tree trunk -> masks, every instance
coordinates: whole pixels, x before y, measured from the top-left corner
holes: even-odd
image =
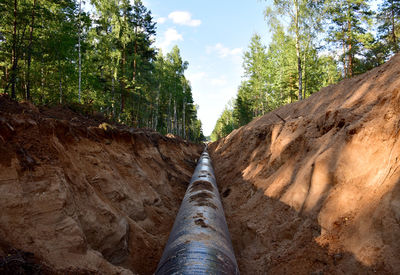
[[[177,117],[176,101],[175,99],[174,102],[174,134],[177,135],[178,133]]]
[[[353,75],[353,57],[351,53],[349,53],[348,56],[348,78],[351,78]],[[349,52],[351,52],[352,46],[352,44],[349,44]]]
[[[258,115],[264,115],[264,103],[263,88],[261,87],[259,87],[259,91],[258,95],[259,93],[260,103],[260,114]]]
[[[183,138],[186,139],[187,139],[186,136],[186,127],[185,114],[186,98],[184,98],[183,103],[183,115],[182,119],[183,133]]]
[[[298,1],[295,1],[295,15],[296,35],[296,53],[297,57],[298,77],[298,94],[299,100],[302,100],[302,68],[300,52],[300,43],[299,16],[299,8]]]
[[[139,95],[138,98],[137,108],[135,118],[136,123],[139,125],[140,117],[141,102],[142,100],[141,95]],[[131,111],[134,112],[134,109]],[[133,96],[132,94],[132,98],[133,100]],[[132,107],[134,106],[132,103]]]
[[[347,70],[346,53],[346,52],[345,35],[344,31],[343,33],[342,49],[343,51],[343,78],[346,78],[347,76]]]
[[[307,64],[306,60],[308,49],[308,45],[304,53],[303,65],[304,71],[304,82],[303,95],[303,99],[307,98],[306,97],[307,83]]]
[[[60,99],[59,101],[61,105],[63,102],[63,97],[62,82],[62,78],[61,63],[59,59],[58,63],[59,75],[59,92]]]
[[[121,66],[122,66],[121,70],[121,74],[122,76],[120,81],[121,93],[121,113],[123,113],[125,105],[125,85],[124,81],[125,73],[126,53],[126,47],[124,44],[123,49],[122,58],[122,62]]]
[[[26,52],[23,52],[22,55],[22,60],[24,60],[25,70],[23,72],[23,76],[22,80],[23,80],[21,83],[21,90],[25,92],[26,92],[27,86],[27,61]],[[26,99],[26,93],[25,95],[25,101]]]
[[[31,100],[30,87],[31,81],[30,77],[31,57],[32,52],[33,34],[34,26],[35,12],[36,0],[34,0],[33,3],[32,11],[31,16],[31,22],[30,31],[29,42],[27,52],[27,76],[26,95],[26,100],[30,101]]]
[[[16,97],[16,93],[15,89],[16,83],[16,79],[17,61],[18,63],[17,56],[17,13],[18,7],[17,0],[14,0],[14,9],[13,14],[14,18],[13,23],[13,33],[12,52],[12,62],[11,81],[11,96],[14,100]]]
[[[9,73],[8,68],[6,65],[4,68],[4,77],[5,81],[4,86],[5,84],[4,94],[6,94],[8,82],[9,80]]]
[[[115,121],[116,116],[115,103],[115,74],[116,73],[112,72],[112,89],[111,87],[112,95],[112,116]]]
[[[160,81],[159,86],[157,92],[156,111],[155,109],[155,123],[154,130],[156,130],[157,132],[158,122],[159,106],[160,91],[161,89],[161,83]]]
[[[132,77],[133,85],[133,91],[135,90],[136,82],[136,75],[137,63],[136,59],[137,55],[137,27],[135,27],[135,31],[134,52],[133,69],[133,79]]]
[[[348,50],[348,76],[350,79],[353,75],[353,64],[352,47],[352,43],[351,38],[349,35]],[[351,25],[349,21],[349,29]]]
[[[41,71],[41,89],[39,99],[39,103],[41,104],[43,103],[44,91],[44,81],[45,83],[44,76],[44,71],[42,66]]]
[[[168,111],[167,126],[167,132],[170,133],[171,131],[171,99],[172,95],[170,92],[168,107]]]
[[[78,100],[80,104],[81,102],[81,63],[81,31],[82,33],[81,26],[81,4],[82,0],[80,0],[79,3],[79,14],[78,18],[79,22],[78,39],[78,59],[79,66],[78,71],[79,76],[78,77]]]
[[[399,47],[397,41],[397,39],[395,31],[395,26],[396,28],[395,21],[395,17],[393,3],[392,4],[391,14],[392,20],[392,36],[394,48],[394,53],[398,53],[399,51]]]
[[[132,86],[132,108],[134,113],[134,98],[136,87],[136,69],[137,65],[136,61],[137,51],[137,27],[135,27],[134,53],[133,66]],[[136,117],[135,120],[138,121],[139,121],[140,111],[139,112],[140,108],[141,101],[140,103],[141,98],[139,95],[139,99],[138,106],[136,113]]]
[[[349,78],[353,76],[353,63],[352,44],[352,27],[350,19],[348,19],[347,23],[347,27],[348,37],[347,36],[348,41],[347,42],[348,50],[347,54],[348,58],[348,73],[347,77]],[[351,18],[350,16],[352,11],[349,7],[348,14],[348,18]]]
[[[121,76],[122,78],[120,83],[121,85],[121,113],[123,113],[125,105],[125,82],[124,84],[125,78],[125,73],[126,55],[126,46],[125,42],[123,42],[122,57],[122,61]],[[126,23],[126,16],[127,18],[126,10],[124,10],[123,18]],[[122,31],[124,30],[120,30],[120,32]]]

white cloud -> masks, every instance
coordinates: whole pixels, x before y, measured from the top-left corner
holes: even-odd
[[[228,85],[227,77],[224,75],[219,76],[215,77],[210,77],[210,76],[207,72],[201,71],[197,71],[199,72],[191,72],[187,73],[187,78],[193,83],[199,84],[200,83],[207,83],[207,85],[212,86],[216,88]]]
[[[225,105],[229,99],[235,96],[237,89],[236,90],[237,83],[229,81],[229,74],[220,74],[208,69],[204,70],[205,68],[194,69],[189,66],[188,72],[186,74],[191,83],[193,96],[195,102],[200,105],[200,109],[198,111],[198,116],[201,120],[203,124],[203,131],[205,135],[210,135],[215,125],[216,120],[218,119]],[[240,80],[240,76],[234,78]]]
[[[160,17],[156,19],[156,22],[159,24],[164,24],[167,20],[167,18],[165,17]]]
[[[216,52],[215,53],[221,58],[225,58],[231,56],[240,56],[242,53],[242,48],[235,48],[231,49],[227,47],[220,43],[218,43],[214,46],[208,46],[206,49],[206,50],[208,54]]]
[[[227,80],[225,76],[221,76],[223,77],[213,78],[211,80],[211,84],[217,86],[223,86],[227,85]]]
[[[194,27],[201,25],[201,20],[196,19],[192,19],[192,14],[186,11],[174,11],[168,15],[168,18],[172,20],[174,24],[183,25]]]
[[[205,72],[198,72],[194,73],[189,73],[187,77],[191,82],[201,81],[205,79],[207,75]]]
[[[242,53],[242,48],[235,48],[231,50],[230,53],[231,55],[235,55],[235,56],[243,54]]]
[[[145,7],[149,7],[150,5],[150,4],[147,0],[143,0],[142,2]],[[134,1],[131,1],[132,6],[134,3]]]
[[[167,51],[168,47],[174,42],[179,41],[183,41],[183,37],[177,30],[173,28],[168,28],[164,33],[160,41],[157,41],[156,46],[164,51]]]

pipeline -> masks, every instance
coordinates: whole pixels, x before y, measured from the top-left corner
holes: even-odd
[[[224,213],[215,178],[211,160],[206,148],[200,158],[184,197],[162,256],[155,273],[156,275],[173,274],[239,274],[238,268],[225,218]]]

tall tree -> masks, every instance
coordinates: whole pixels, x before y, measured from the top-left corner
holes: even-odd
[[[237,96],[235,101],[233,113],[233,116],[237,125],[240,126],[244,125],[250,122],[253,118],[254,117],[253,112],[253,100],[254,100],[251,95],[251,90],[247,82],[242,82],[242,83],[239,88]],[[217,132],[219,131],[218,129]]]
[[[82,0],[12,0],[0,2],[0,91],[6,92],[10,89],[12,98],[30,100],[34,103],[45,104],[65,104],[85,112],[101,111],[106,117],[128,125],[140,127],[150,127],[164,133],[170,132],[198,141],[202,139],[201,123],[197,117],[198,107],[194,106],[190,83],[184,74],[189,64],[181,59],[179,47],[175,47],[166,55],[158,54],[153,45],[156,28],[150,12],[140,0],[92,0],[91,19],[84,10]]]
[[[143,4],[141,0],[135,0],[133,8],[133,13],[129,19],[134,31],[133,41],[128,44],[132,46],[128,48],[133,50],[133,52],[128,52],[132,57],[131,64],[132,62],[132,87],[133,95],[137,93],[137,99],[138,97],[136,116],[135,120],[138,121],[141,108],[141,104],[145,99],[142,88],[151,89],[152,81],[152,76],[150,73],[153,69],[153,64],[156,54],[156,50],[152,47],[153,41],[152,37],[155,35],[156,31],[155,23],[151,20],[153,19],[151,13]]]
[[[225,106],[225,107],[221,115],[217,121],[212,133],[211,132],[211,137],[212,141],[215,141],[227,135],[233,131],[236,127],[235,120],[233,114],[234,113],[233,106],[234,105],[232,101]]]
[[[290,103],[297,99],[298,87],[298,74],[296,44],[295,36],[292,32],[286,33],[285,29],[279,21],[274,21],[273,32],[271,42],[268,47],[262,45],[260,37],[256,35],[252,37],[248,51],[243,55],[244,79],[239,87],[233,108],[228,108],[222,113],[215,126],[212,136],[213,140],[217,139],[230,133],[233,129],[249,123],[253,118],[275,109],[285,104]],[[340,78],[340,73],[334,58],[320,53],[312,41],[311,33],[303,36],[302,44],[307,46],[302,50],[303,82],[303,98],[308,96],[317,91],[322,87],[337,82]],[[260,93],[264,101],[260,101]]]
[[[298,95],[300,101],[303,97],[303,73],[302,56],[306,48],[311,41],[307,41],[307,37],[310,38],[314,30],[318,25],[316,13],[318,11],[311,6],[310,5],[309,1],[303,0],[273,0],[273,7],[267,7],[265,14],[266,18],[268,18],[272,27],[276,26],[277,17],[280,16],[289,17],[290,20],[289,25],[289,30],[294,34],[295,42],[295,46],[297,61]]]
[[[11,96],[14,100],[16,97],[16,92],[15,90],[17,73],[18,63],[18,53],[17,28],[18,20],[17,22],[18,10],[18,1],[14,0],[13,15],[13,22],[12,43],[12,59],[11,64],[12,62],[11,77]]]
[[[379,26],[378,30],[380,35],[380,39],[383,39],[386,43],[391,51],[394,53],[398,53],[400,48],[400,43],[399,39],[400,31],[400,0],[384,0],[382,4],[379,7],[377,18],[378,20]]]
[[[266,100],[266,82],[265,71],[267,58],[264,45],[262,45],[261,38],[258,34],[254,34],[252,38],[250,43],[249,50],[244,53],[243,68],[244,66],[244,74],[247,78],[247,80],[249,87],[252,92],[251,96],[255,107],[253,111],[255,116],[261,115],[265,113],[267,103]]]
[[[33,37],[35,18],[35,12],[37,1],[38,0],[33,0],[33,5],[32,5],[30,29],[28,46],[27,49],[27,78],[26,93],[26,97],[25,95],[26,100],[31,100],[30,87],[31,89],[31,79],[30,77],[31,67],[32,51]]]
[[[81,22],[82,0],[79,0],[79,4],[78,21],[79,26],[78,29],[78,102],[81,103],[81,74],[82,70],[81,57],[81,37],[82,31]]]
[[[357,54],[362,54],[363,50],[363,41],[366,35],[367,30],[364,27],[370,23],[372,14],[369,8],[368,0],[337,0],[333,1],[327,1],[326,6],[326,11],[330,21],[328,33],[328,41],[332,43],[337,47],[342,47],[342,60],[344,77],[352,77],[354,73],[354,68],[357,61],[355,59]]]

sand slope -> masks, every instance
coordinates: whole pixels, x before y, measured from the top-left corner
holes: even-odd
[[[263,274],[267,273],[290,274],[335,274],[400,273],[400,148],[400,54],[383,65],[364,74],[323,89],[306,100],[285,106],[253,121],[249,124],[233,132],[225,138],[211,144],[210,149],[223,198],[227,218],[239,264],[242,274]]]

